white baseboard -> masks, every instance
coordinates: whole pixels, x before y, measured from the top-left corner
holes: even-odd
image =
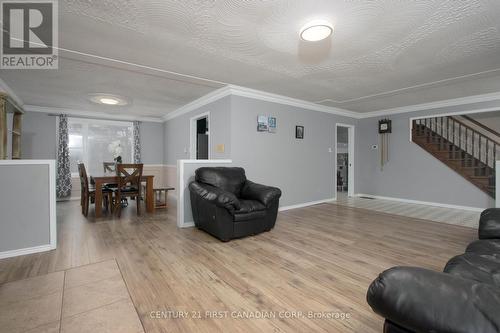
[[[19,256],[42,252],[44,252],[56,249],[56,246],[48,244],[49,245],[45,245],[27,248],[20,249],[1,252],[0,253],[0,259],[2,259]]]
[[[283,211],[300,208],[306,207],[314,205],[336,201],[336,198],[327,198],[329,199],[325,199],[316,201],[307,202],[299,204],[292,205],[279,207],[279,211]]]
[[[181,228],[190,228],[195,226],[195,225],[194,221],[188,221],[190,222],[186,222],[179,227]]]
[[[386,200],[399,202],[431,206],[444,208],[457,209],[477,212],[481,212],[487,208],[483,208],[464,206],[447,204],[431,202],[421,201],[408,199],[389,197],[375,195],[365,194],[356,194],[355,197],[365,197],[369,198]]]

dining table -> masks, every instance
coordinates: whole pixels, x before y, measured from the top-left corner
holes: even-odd
[[[100,175],[92,175],[91,180],[95,187],[95,214],[96,218],[101,217],[102,215],[102,202],[103,196],[102,189],[105,184],[117,184],[119,181],[119,176],[111,174],[104,174]],[[154,177],[153,175],[142,175],[141,182],[146,184],[146,191],[145,196],[146,210],[149,214],[155,212],[154,203],[155,205],[154,198],[153,183]]]

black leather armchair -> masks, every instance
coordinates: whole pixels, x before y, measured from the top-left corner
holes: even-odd
[[[195,180],[189,184],[192,212],[196,227],[207,232],[223,241],[252,235],[271,230],[275,226],[281,194],[281,190],[277,188],[254,183],[246,179],[245,169],[236,167],[204,167],[196,170]]]
[[[473,242],[466,248],[465,253],[454,257],[448,261],[442,273],[415,267],[395,267],[385,271],[370,285],[366,299],[374,311],[385,318],[384,333],[430,332],[463,333],[469,332],[496,333],[500,332],[500,209],[487,209],[481,214],[479,230],[479,240]]]

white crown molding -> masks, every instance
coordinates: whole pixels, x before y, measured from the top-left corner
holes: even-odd
[[[500,68],[495,68],[490,70],[463,75],[454,77],[425,83],[392,90],[382,92],[349,99],[341,100],[336,100],[328,98],[321,100],[315,102],[320,103],[330,102],[342,104],[350,103],[372,98],[377,97],[391,95],[398,93],[404,92],[418,88],[421,88],[447,82],[461,80],[459,79],[469,78],[477,76],[499,72]]]
[[[103,119],[113,120],[132,121],[136,121],[153,122],[162,123],[164,122],[163,118],[134,116],[132,115],[118,115],[110,114],[102,112],[97,112],[81,110],[70,109],[64,108],[46,107],[33,105],[24,105],[24,110],[30,112],[36,112],[54,114],[66,114],[72,116],[77,116],[86,118]]]
[[[280,95],[257,90],[234,85],[228,85],[199,98],[164,116],[163,119],[167,121],[188,113],[198,108],[223,98],[231,95],[244,97],[275,103],[297,107],[309,110],[328,113],[353,118],[359,118],[361,114],[343,109],[321,105],[311,102]]]
[[[172,112],[168,113],[167,115],[163,116],[163,120],[167,121],[188,113],[198,108],[208,104],[216,101],[230,95],[231,91],[230,86],[225,86],[209,93],[181,107]]]
[[[440,108],[456,106],[476,103],[487,102],[491,101],[500,100],[500,92],[494,92],[496,93],[491,93],[479,95],[474,95],[466,97],[444,100],[434,102],[412,105],[401,107],[370,112],[364,113],[359,114],[358,118],[362,119],[365,118],[369,118],[383,116],[420,111],[429,110]],[[462,112],[457,112],[458,113],[464,113]]]
[[[17,95],[15,93],[7,84],[7,83],[0,78],[0,91],[7,93],[11,99],[19,105],[17,106],[23,106],[24,103],[23,102],[21,98]]]
[[[323,112],[353,118],[359,118],[360,114],[359,113],[340,108],[321,105],[316,103],[294,98],[276,94],[233,85],[229,85],[232,95],[251,98],[270,102],[292,106],[314,111]]]

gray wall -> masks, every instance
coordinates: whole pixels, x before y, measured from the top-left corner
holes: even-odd
[[[45,113],[31,112],[27,112],[23,115],[22,142],[22,159],[56,159],[56,118]]]
[[[0,252],[15,250],[50,244],[49,175],[49,165],[0,165],[0,210],[1,214],[0,233]]]
[[[409,118],[414,117],[487,108],[497,105],[500,109],[500,102],[489,102],[417,112],[374,118],[363,119],[358,122],[356,133],[356,145],[357,169],[355,183],[355,191],[358,193],[415,200],[481,208],[494,207],[494,201],[490,197],[424,150],[409,140]],[[380,168],[380,151],[371,149],[372,144],[379,144],[378,121],[382,118],[391,118],[393,132],[390,136],[389,151],[389,161],[382,172]]]
[[[56,159],[56,149],[57,141],[56,128],[57,117],[51,116],[45,113],[33,112],[26,112],[23,117],[22,154],[23,159]],[[164,151],[163,128],[163,123],[141,122],[141,151],[143,164],[162,164],[164,159],[163,155]]]
[[[163,123],[141,122],[140,128],[141,150],[141,156],[143,164],[163,164],[164,156]]]
[[[230,97],[228,96],[199,108],[181,116],[165,122],[164,127],[164,144],[165,142],[164,164],[171,165],[176,165],[178,159],[189,159],[190,155],[189,151],[190,147],[190,118],[206,112],[210,112],[210,116],[209,131],[211,136],[210,159],[226,159],[230,157],[231,153],[231,137],[230,126],[231,112]],[[214,150],[217,144],[225,144],[225,149],[224,153],[218,153]]]
[[[335,131],[336,123],[356,124],[354,119],[313,111],[285,105],[236,96],[231,96],[232,113],[231,120],[231,138],[232,150],[231,157],[234,165],[245,167],[248,179],[258,182],[279,187],[283,193],[280,205],[286,206],[321,200],[334,198],[336,193],[335,180],[335,152],[336,138]],[[257,132],[257,118],[259,114],[277,117],[277,133]],[[295,125],[304,125],[304,139],[295,139]]]

